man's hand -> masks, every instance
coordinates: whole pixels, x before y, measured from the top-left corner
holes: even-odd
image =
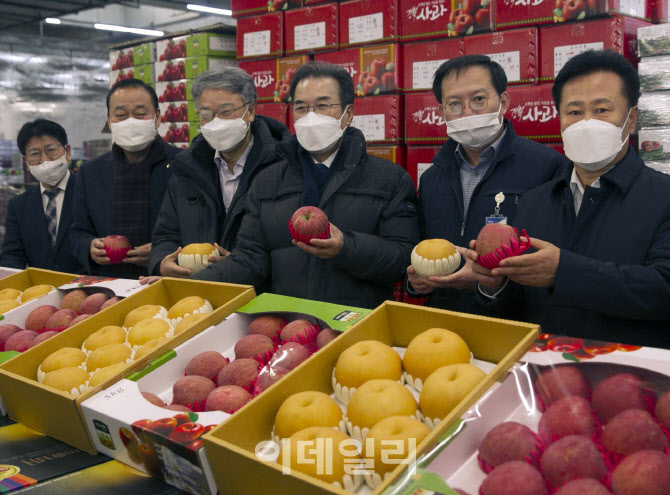
[[[554,285],[560,257],[560,249],[553,244],[534,238],[530,238],[531,246],[538,250],[531,254],[525,254],[504,259],[500,262],[500,266],[492,271],[493,275],[500,276],[506,276],[515,282],[522,285],[537,287],[553,287]]]
[[[141,285],[150,285],[156,282],[162,278],[159,276],[139,276],[139,281]]]
[[[329,259],[335,257],[342,249],[344,240],[342,232],[337,227],[331,223],[330,226],[330,237],[327,239],[311,239],[309,245],[304,243],[293,240],[293,244],[308,253],[323,259]]]
[[[92,240],[90,247],[90,256],[94,262],[101,265],[105,265],[110,264],[110,260],[107,256],[104,247],[104,243],[102,238],[97,238]]]
[[[151,243],[148,243],[141,246],[135,248],[127,252],[127,257],[122,260],[123,263],[133,264],[144,267],[147,267],[149,261],[151,250]]]
[[[464,266],[456,272],[445,276],[431,276],[428,278],[422,278],[417,275],[412,267],[407,267],[408,279],[413,289],[418,293],[423,294],[427,294],[438,288],[453,288],[459,290],[472,290],[475,280],[473,270],[473,261],[465,256],[467,249],[459,246],[454,246],[458,251],[465,262]]]
[[[188,268],[180,267],[177,262],[178,258],[178,254],[181,252],[182,248],[180,246],[176,251],[168,255],[161,261],[160,266],[160,272],[162,276],[184,278],[188,278],[191,274],[191,270]]]
[[[415,271],[412,265],[407,267],[408,280],[410,285],[414,292],[423,295],[427,295],[433,292],[436,286],[426,278],[418,276]]]
[[[490,270],[481,266],[476,262],[478,255],[476,251],[476,241],[472,240],[470,243],[470,248],[463,253],[466,259],[471,261],[471,267],[474,280],[482,286],[489,288],[494,292],[502,288],[505,282],[505,277],[496,274]]]
[[[208,262],[209,264],[213,264],[224,259],[225,258],[231,253],[225,249],[217,244],[217,243],[213,244],[218,251],[220,255],[210,256],[208,258]]]

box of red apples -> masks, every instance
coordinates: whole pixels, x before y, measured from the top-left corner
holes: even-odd
[[[140,80],[153,87],[155,80],[155,68],[153,62],[152,64],[148,64],[110,71],[109,76],[109,80],[110,88],[116,83],[122,80],[135,78]]]
[[[359,129],[364,135],[367,143],[399,143],[403,141],[404,135],[404,110],[401,95],[385,95],[356,98],[354,102],[354,116],[351,125]]]
[[[167,122],[159,124],[158,133],[161,138],[167,142],[177,147],[184,149],[188,148],[189,144],[200,132],[200,122]]]
[[[191,91],[193,80],[181,79],[183,80],[166,81],[157,82],[155,87],[158,97],[159,103],[189,100],[193,99]]]
[[[203,72],[212,69],[224,67],[237,66],[237,61],[224,58],[202,56],[198,57],[176,59],[156,62],[155,65],[156,82],[173,81],[184,79],[193,79]]]
[[[447,140],[446,123],[440,111],[438,103],[433,93],[417,93],[405,95],[405,141],[409,144],[442,144]]]
[[[451,59],[463,55],[463,38],[448,39],[428,42],[410,44],[403,46],[403,67],[404,75],[401,90],[405,92],[428,91],[432,90],[432,84],[434,75],[441,64]]]
[[[81,404],[85,421],[97,450],[192,494],[216,493],[216,487],[204,452],[201,436],[234,414],[244,414],[244,409],[238,410],[303,362],[338,335],[330,326],[342,330],[364,317],[370,310],[338,306],[331,304],[287,298],[266,293],[220,323],[205,330],[152,363],[150,368],[111,385]],[[266,311],[272,307],[278,311]],[[281,311],[288,307],[293,311]]]
[[[561,69],[570,58],[589,49],[598,50],[608,49],[613,50],[622,55],[635,66],[637,66],[637,29],[652,25],[644,21],[621,16],[616,16],[602,19],[595,19],[588,22],[572,23],[543,27],[539,29],[540,47],[540,53],[539,76],[541,81],[552,81]]]
[[[298,68],[310,60],[310,55],[296,55],[289,57],[284,57],[267,60],[243,61],[239,63],[239,67],[246,71],[254,80],[257,92],[258,101],[263,102],[269,101],[280,102],[290,102],[290,94],[289,90],[291,79]]]
[[[365,44],[391,42],[398,39],[399,31],[398,8],[397,0],[353,0],[340,3],[339,8],[339,44],[341,48]]]
[[[171,102],[167,102],[159,103],[159,107],[161,114],[161,123],[182,122],[195,122],[200,120],[193,101],[173,101]]]
[[[417,188],[419,187],[421,175],[432,165],[433,159],[440,149],[440,146],[419,146],[411,145],[407,147],[407,165],[406,169],[414,181]]]
[[[381,145],[382,146],[375,145],[367,146],[366,150],[368,154],[388,160],[406,169],[406,145],[393,145],[389,146]]]
[[[538,141],[556,141],[561,139],[560,124],[558,113],[551,95],[552,84],[543,84],[536,86],[523,86],[507,88],[510,96],[510,105],[505,115],[513,124],[515,132],[519,135]]]
[[[503,67],[507,76],[508,84],[525,84],[537,82],[539,61],[538,28],[526,28],[516,30],[482,34],[463,38],[463,51],[465,55],[480,54],[486,55]]]
[[[109,52],[110,68],[112,71],[129,68],[135,66],[133,48],[129,48],[124,50],[113,50]]]
[[[400,0],[399,7],[400,40],[404,42],[425,39],[433,39],[437,37],[468,35],[493,30],[491,11],[491,5],[495,0],[486,1],[474,0]]]
[[[670,354],[667,350],[560,336],[542,334],[501,383],[460,418],[466,428],[458,428],[435,448],[431,462],[422,465],[419,473],[396,491],[401,494],[417,493],[422,487],[443,492],[446,486],[469,493],[495,493],[504,474],[506,489],[518,493],[522,482],[525,488],[537,487],[532,493],[553,493],[562,486],[561,493],[597,493],[640,494],[670,488],[667,477],[659,475],[670,469],[670,458],[667,454],[670,423],[670,374],[667,364]],[[512,445],[521,446],[516,454],[511,454]]]
[[[226,35],[211,33],[197,33],[189,35],[181,36],[163,40],[156,41],[156,55],[159,61],[171,60],[173,59],[203,56],[226,57],[235,57],[236,49],[236,37],[233,35]]]
[[[498,30],[524,26],[559,23],[569,21],[579,21],[593,17],[620,14],[648,21],[652,21],[652,0],[517,0],[493,0],[495,12],[495,29]]]
[[[396,93],[398,89],[404,87],[402,65],[403,67],[403,51],[404,47],[398,44],[384,44],[361,48],[356,48],[325,53],[318,53],[314,55],[315,60],[319,60],[338,65],[346,69],[354,80],[356,96],[370,96],[389,93]]]
[[[284,15],[284,20],[286,37],[285,42],[285,51],[287,55],[337,49],[338,45],[338,3],[331,3],[287,11]]]
[[[256,108],[256,114],[273,118],[278,121],[286,125],[288,117],[288,105],[284,103],[257,103]]]
[[[239,19],[237,22],[237,59],[241,60],[245,59],[266,58],[278,57],[283,55],[284,47],[284,13],[280,11],[274,13]]]
[[[231,0],[232,17],[243,17],[278,11],[284,11],[290,9],[298,8],[303,6],[303,0]]]
[[[95,447],[82,419],[80,405],[86,399],[135,371],[142,369],[153,360],[235,311],[254,297],[253,288],[245,286],[164,278],[53,336],[38,345],[0,365],[0,388],[4,405],[10,417],[28,427],[92,454],[96,453]],[[194,322],[192,318],[177,331],[176,327],[182,320],[173,318],[167,308],[178,312],[187,297],[206,299],[209,304],[204,316]],[[85,343],[95,332],[97,344],[107,341],[118,342],[119,334],[126,334],[128,341],[88,349]],[[57,365],[59,360],[57,352],[63,352],[76,359],[65,373]],[[49,372],[40,371],[43,363],[50,357]],[[109,361],[115,367],[97,376]],[[111,333],[98,331],[109,326],[116,327]],[[126,317],[141,306],[141,311],[136,311],[126,323]],[[149,310],[156,317],[147,317]],[[127,323],[131,330],[122,329]],[[139,348],[146,346],[143,351],[138,354]],[[148,318],[146,324],[141,317]],[[81,351],[85,354],[82,362]]]
[[[445,409],[451,411],[415,427],[427,430],[415,444],[417,458],[434,445],[456,420],[520,358],[539,333],[537,325],[493,319],[387,301],[291,372],[281,381],[250,402],[239,414],[234,414],[226,421],[202,437],[219,492],[259,494],[266,493],[337,494],[356,490],[354,473],[338,467],[330,472],[307,466],[316,459],[306,451],[315,447],[314,441],[304,444],[305,462],[298,461],[300,454],[283,452],[287,444],[277,440],[280,408],[289,416],[288,402],[299,393],[333,397],[338,406],[348,403],[345,424],[355,421],[353,410],[356,403],[356,418],[387,418],[401,403],[405,403],[416,412],[416,395],[412,390],[421,380],[409,382],[409,376],[405,386],[391,379],[351,386],[355,391],[338,381],[338,377],[358,377],[356,369],[362,373],[367,361],[372,377],[373,369],[389,369],[389,363],[399,362],[397,372],[408,363],[403,357],[414,339],[425,332],[445,334],[447,328],[461,339],[472,354],[471,364],[462,364],[464,371],[454,374],[453,401]],[[388,488],[406,467],[406,458],[412,455],[394,442],[394,459],[383,477],[366,477],[365,486],[356,492],[380,494]],[[359,468],[367,473],[379,466],[380,458],[376,450],[372,461],[367,441],[374,432],[370,429],[367,439],[358,444],[366,450],[366,463]],[[341,443],[336,465],[350,464],[353,469],[359,456],[355,448],[345,454]],[[352,434],[351,439],[339,431],[333,439],[355,443],[352,439],[366,436],[363,427],[356,432],[352,425],[341,425]],[[299,425],[288,423],[287,430],[299,430],[291,436],[290,445],[303,448],[296,440],[303,437]],[[321,433],[313,429],[303,431],[315,434],[327,444],[331,428],[323,428]],[[447,340],[437,339],[437,344],[426,334],[431,349],[447,344]],[[372,395],[362,402],[357,397],[365,388]],[[329,459],[330,447],[320,451],[318,459]],[[450,380],[445,379],[436,381],[438,396],[444,396],[438,390]],[[480,380],[473,386],[467,377],[470,371]],[[254,473],[253,482],[238,473]],[[431,382],[429,377],[423,384],[422,395]],[[325,416],[325,409],[314,409]],[[337,450],[338,444],[333,441],[332,449]],[[332,483],[336,478],[341,487]],[[305,418],[310,412],[305,408]]]

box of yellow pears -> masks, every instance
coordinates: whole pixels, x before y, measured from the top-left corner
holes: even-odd
[[[133,293],[124,299],[0,365],[0,395],[10,417],[37,431],[53,437],[89,453],[97,452],[82,419],[80,403],[120,379],[147,366],[153,360],[207,328],[219,322],[255,297],[254,288],[247,286],[165,278],[148,287]]]
[[[70,274],[35,268],[27,268],[27,269],[0,279],[0,320],[5,314],[27,302],[40,298],[53,291],[58,287],[77,277],[75,274]]]

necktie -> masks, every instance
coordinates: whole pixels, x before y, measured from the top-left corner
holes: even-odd
[[[318,169],[321,173],[322,175],[326,175],[328,173],[329,169],[327,166],[322,163],[317,163],[316,165]]]
[[[55,246],[57,235],[57,218],[56,197],[60,190],[57,188],[49,190],[45,190],[44,193],[48,198],[48,202],[46,208],[46,216],[48,228],[48,232],[51,240],[52,247]]]

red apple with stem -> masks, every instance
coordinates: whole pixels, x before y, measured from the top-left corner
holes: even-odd
[[[302,239],[308,239],[322,236],[326,237],[325,233],[329,232],[329,224],[327,215],[323,211],[316,207],[312,206],[306,206],[298,209],[293,215],[290,220],[290,229],[296,233],[291,235],[297,240],[303,242]]]

